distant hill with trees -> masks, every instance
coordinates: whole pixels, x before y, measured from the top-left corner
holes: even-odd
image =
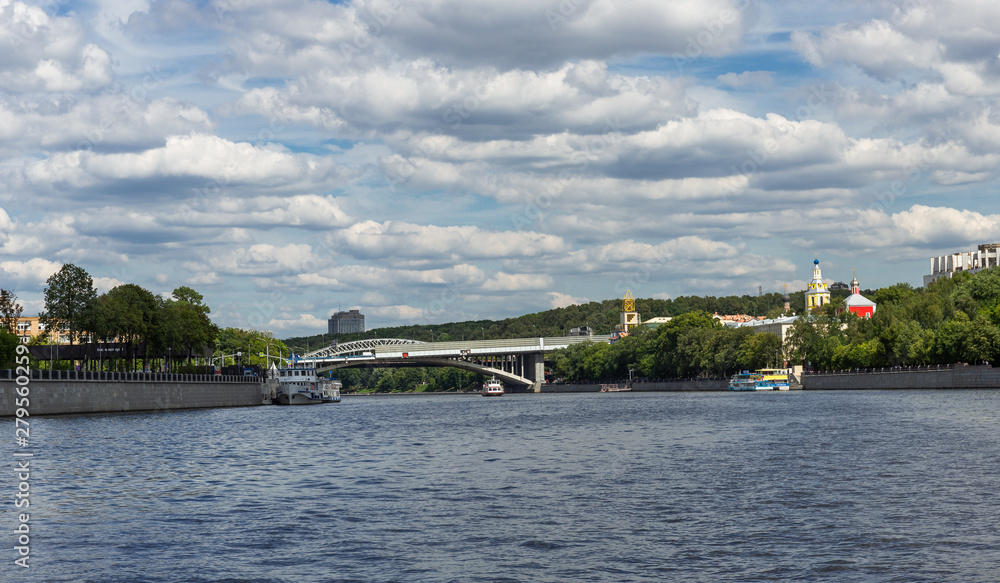
[[[962,273],[935,281],[923,289],[903,283],[863,293],[878,304],[873,318],[859,318],[842,309],[848,290],[832,291],[832,303],[819,312],[797,319],[784,345],[776,335],[739,328],[724,328],[711,315],[741,313],[757,316],[775,317],[781,315],[782,293],[717,297],[682,296],[672,300],[636,299],[637,309],[645,319],[656,316],[670,316],[675,319],[654,329],[641,329],[615,344],[585,343],[548,355],[554,375],[569,381],[622,380],[631,377],[663,378],[728,376],[739,370],[760,368],[782,362],[806,364],[817,369],[841,369],[936,364],[995,362],[1000,359],[1000,267],[972,274]],[[468,338],[500,338],[565,335],[573,327],[590,326],[595,333],[606,334],[618,324],[622,300],[614,299],[555,309],[498,321],[486,320],[435,325],[380,328],[359,334],[335,338],[341,342],[363,338],[396,337],[429,341]],[[333,338],[321,336],[287,339],[286,344],[299,350],[318,347]],[[789,293],[792,311],[801,312],[804,305],[803,291]],[[390,388],[393,382],[372,376],[369,380]]]
[[[288,338],[283,341],[292,349],[300,353],[320,348],[334,340],[340,343],[369,338],[402,338],[426,341],[442,341],[472,339],[493,339],[567,335],[572,328],[588,326],[597,334],[609,334],[620,322],[621,299],[609,299],[604,301],[568,306],[501,320],[481,320],[436,324],[373,328],[363,333],[332,336],[325,334]],[[691,312],[699,311],[711,314],[747,314],[755,316],[776,316],[781,314],[783,293],[768,293],[760,295],[724,296],[683,296],[669,300],[636,298],[636,309],[644,319],[660,316],[674,317]],[[790,293],[792,311],[798,311],[804,304],[804,291]],[[850,292],[838,291],[831,293],[833,298],[845,298]]]

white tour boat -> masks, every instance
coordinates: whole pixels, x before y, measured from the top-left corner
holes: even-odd
[[[303,405],[341,402],[340,389],[342,384],[338,381],[318,376],[315,368],[308,365],[294,364],[285,368],[277,368],[272,366],[272,373],[277,381],[272,403],[280,405]]]
[[[503,396],[505,392],[503,385],[500,381],[494,378],[486,381],[483,386],[481,393],[482,396],[490,397],[491,396]]]
[[[761,369],[752,373],[745,371],[734,375],[731,379],[729,385],[729,390],[742,391],[788,391],[790,388],[788,369]]]

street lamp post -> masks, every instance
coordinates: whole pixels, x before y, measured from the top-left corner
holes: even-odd
[[[230,357],[242,356],[242,351],[226,355],[221,355],[217,357],[213,357],[213,363],[216,359],[220,361],[220,367],[224,365],[224,359]]]

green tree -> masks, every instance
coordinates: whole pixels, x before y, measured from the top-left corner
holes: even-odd
[[[55,333],[56,338],[64,328],[68,333],[71,346],[77,340],[83,331],[81,325],[90,304],[95,301],[97,294],[91,277],[84,269],[72,264],[65,264],[59,271],[48,278],[46,282],[47,286],[44,291],[45,310],[39,315],[40,322],[44,324],[49,333]]]
[[[739,344],[736,366],[739,370],[754,370],[782,365],[784,363],[775,361],[785,361],[781,339],[778,334],[766,333],[752,333]]]
[[[980,315],[975,318],[968,327],[962,343],[962,360],[971,363],[996,362],[1000,351],[1000,330],[990,322],[987,317]]]
[[[186,354],[189,363],[193,353],[201,351],[213,344],[219,328],[209,318],[210,309],[203,301],[203,296],[190,287],[182,286],[173,291],[172,298],[162,302],[161,313],[164,345],[174,354]],[[273,343],[279,342],[271,338]],[[282,351],[286,347],[282,343]]]
[[[836,356],[838,347],[843,346],[843,332],[841,326],[847,322],[847,318],[855,318],[854,314],[846,314],[841,317],[825,312],[816,315],[807,315],[799,318],[793,323],[786,336],[786,352],[792,361],[798,362],[819,369],[831,369],[836,367]]]
[[[283,341],[276,339],[272,333],[268,331],[246,330],[230,327],[219,330],[216,339],[216,347],[219,352],[216,357],[224,355],[238,355],[225,359],[226,364],[234,363],[267,366],[276,362],[281,366],[280,359],[287,359],[290,355],[290,349]]]
[[[647,351],[653,357],[640,359],[643,365],[652,367],[643,371],[648,376],[655,378],[675,378],[685,376],[703,368],[701,357],[694,356],[696,362],[691,362],[692,339],[688,338],[684,343],[687,354],[680,354],[681,335],[692,329],[721,329],[721,324],[709,314],[701,311],[693,311],[676,317],[656,329],[654,335],[649,336]]]
[[[8,330],[12,334],[17,335],[16,325],[21,316],[24,308],[18,303],[16,294],[12,291],[4,289],[0,289],[0,328]]]
[[[969,277],[959,280],[953,295],[956,308],[963,310],[972,319],[980,311],[987,313],[991,312],[1000,302],[1000,269],[993,268],[981,271]]]
[[[159,302],[151,292],[135,284],[122,284],[96,299],[95,307],[89,320],[102,339],[119,341],[129,345],[129,352],[134,363],[137,345],[144,344],[148,352],[152,350],[154,355],[163,344]]]
[[[967,315],[963,312],[958,312],[955,317],[941,325],[935,333],[929,353],[936,363],[943,364],[959,363],[964,355],[963,344],[971,323]]]
[[[17,347],[20,343],[19,337],[15,334],[5,328],[0,328],[0,369],[6,368],[10,368],[15,361]]]

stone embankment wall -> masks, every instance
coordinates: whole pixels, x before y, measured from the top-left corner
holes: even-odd
[[[949,367],[916,369],[885,369],[863,372],[851,372],[816,374],[807,374],[802,377],[803,388],[807,390],[853,390],[876,389],[981,389],[1000,388],[1000,368],[985,366],[954,365]]]
[[[262,404],[262,387],[261,382],[243,377],[214,377],[207,375],[160,375],[148,373],[132,373],[116,375],[108,381],[108,375],[96,376],[63,371],[66,379],[30,378],[26,384],[29,402],[27,408],[31,416],[63,414],[162,410],[219,407],[234,407],[258,405]],[[16,408],[16,399],[22,398],[16,391],[20,387],[15,378],[0,378],[0,416],[13,416]]]

